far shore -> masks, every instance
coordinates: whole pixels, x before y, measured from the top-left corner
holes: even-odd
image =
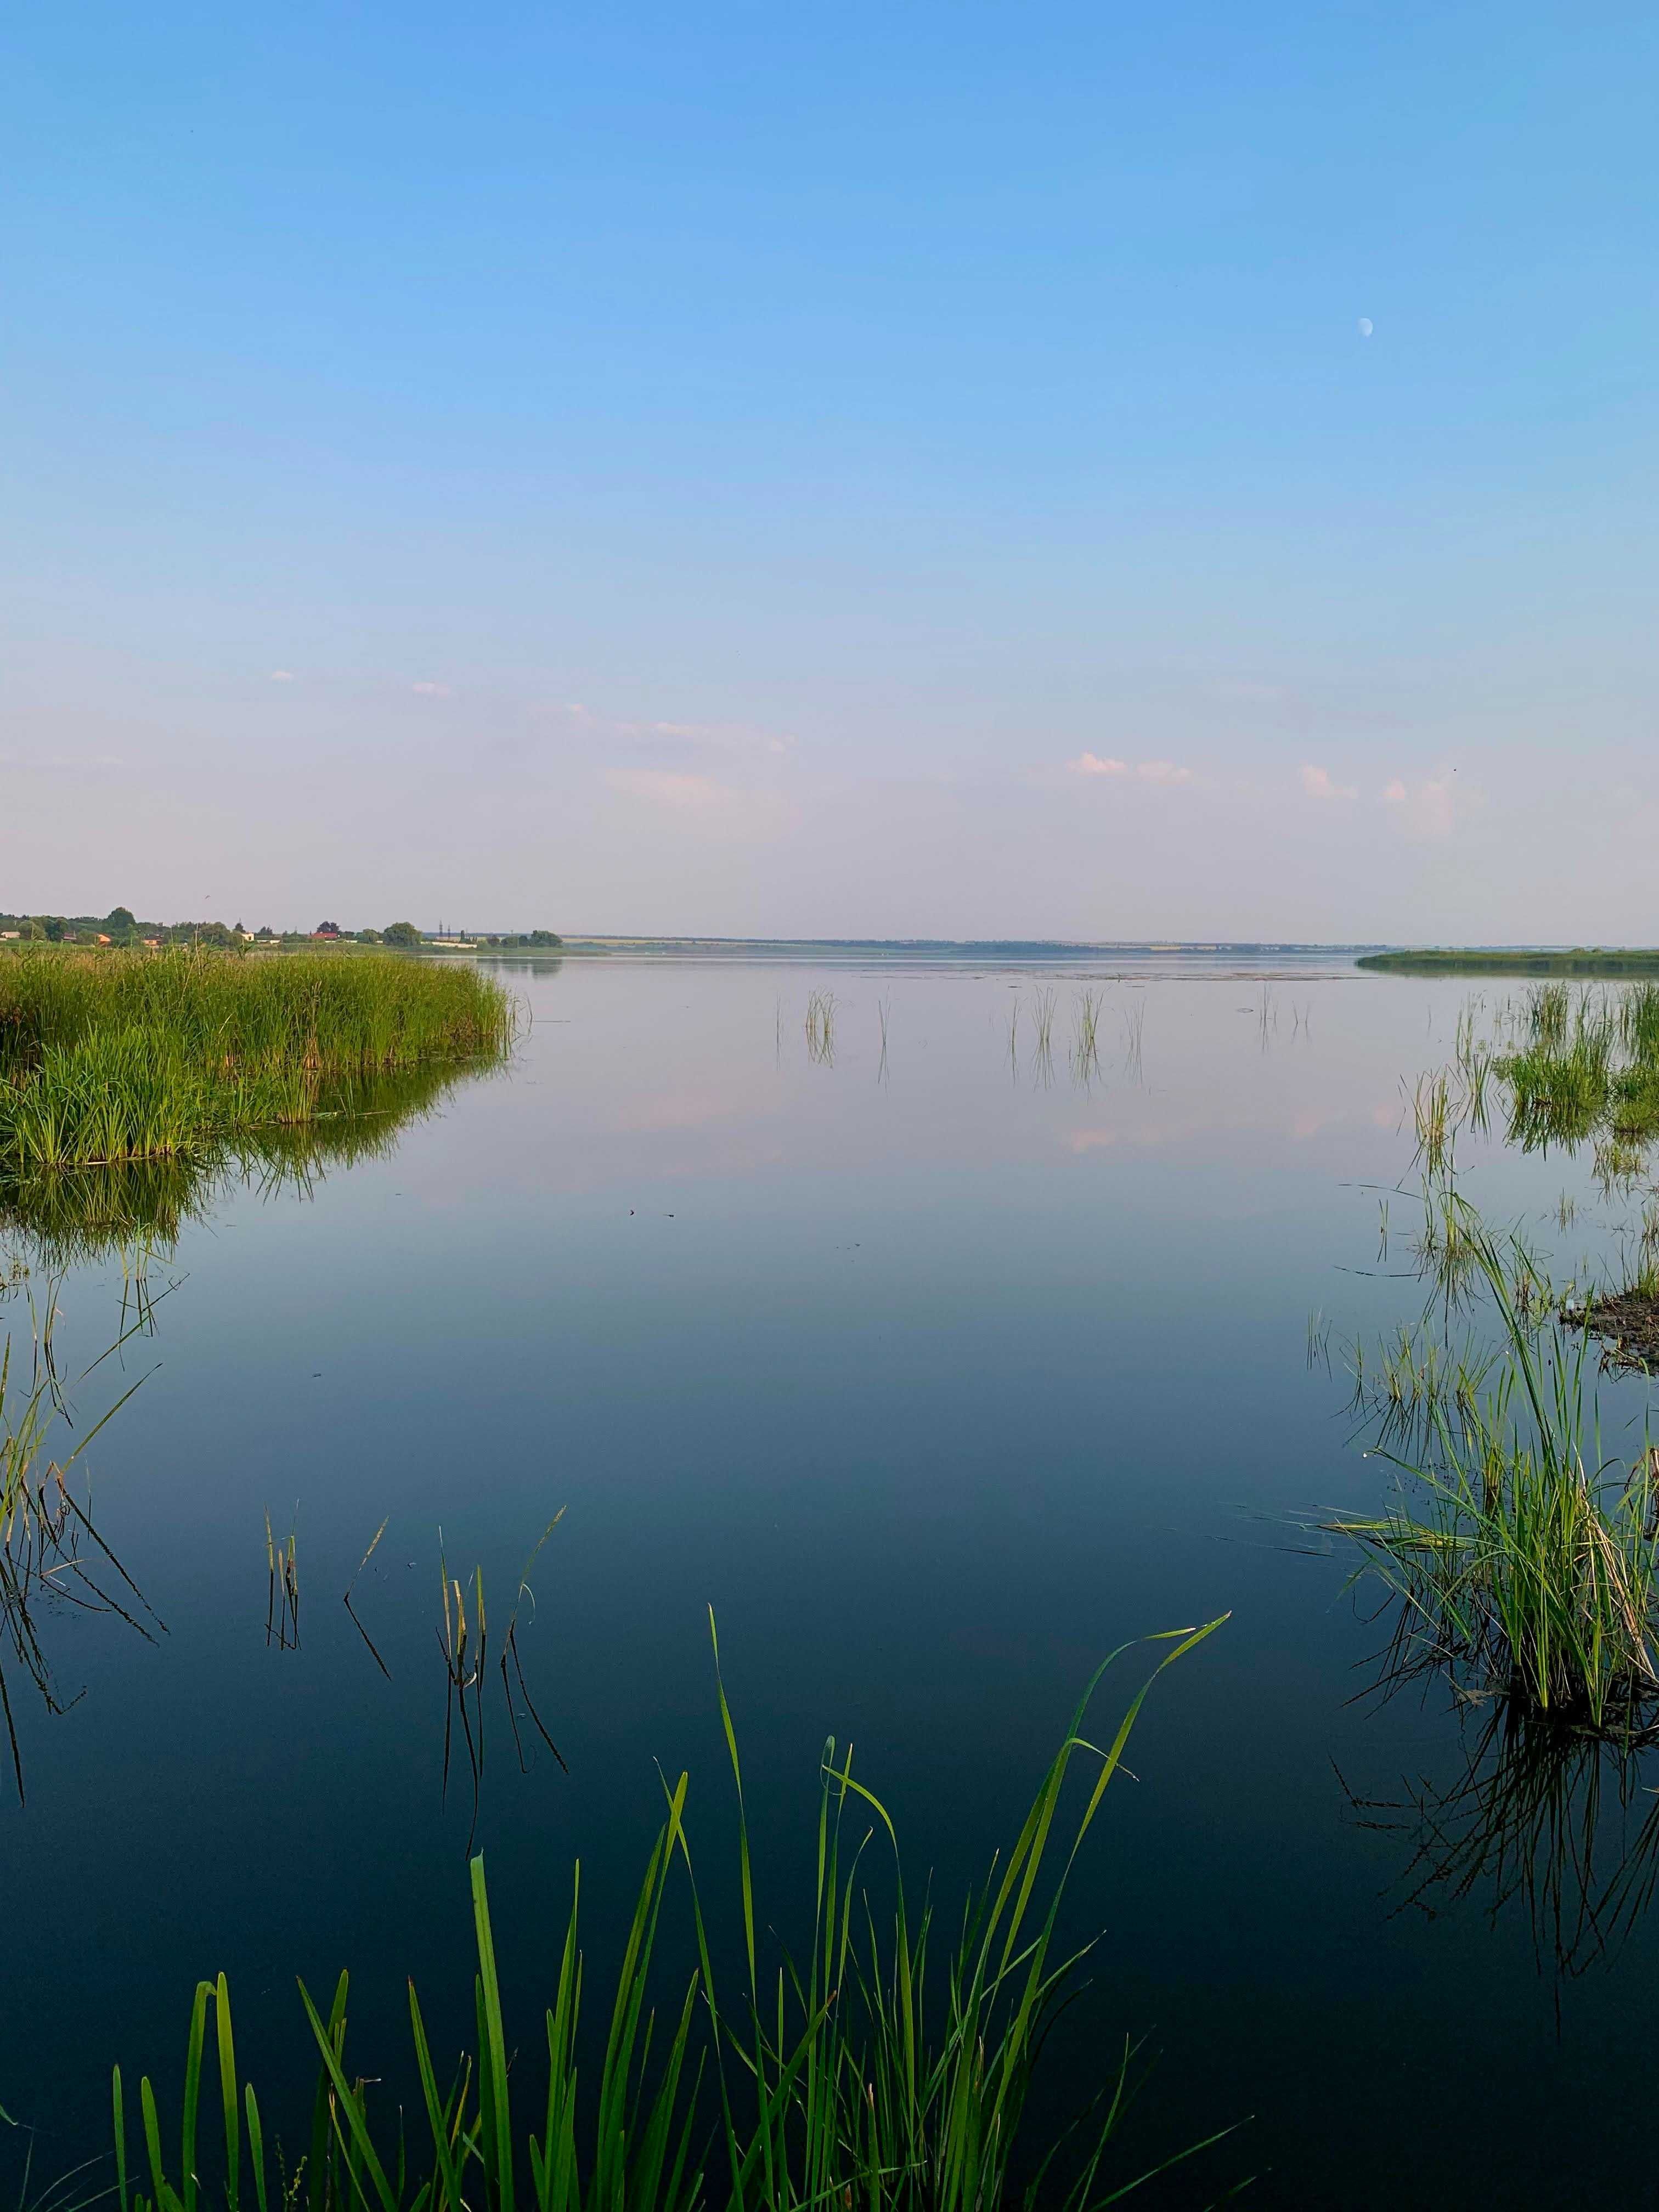
[[[1364,954],[1355,963],[1364,970],[1410,975],[1457,974],[1528,975],[1553,976],[1613,977],[1628,975],[1659,974],[1659,950],[1636,948],[1557,948],[1490,947],[1397,950]]]

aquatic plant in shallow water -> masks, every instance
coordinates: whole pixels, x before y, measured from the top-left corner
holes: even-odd
[[[376,2108],[368,2078],[346,2060],[348,1977],[342,1973],[325,2015],[301,1984],[301,2000],[320,2063],[304,2169],[310,2212],[512,2212],[520,2200],[550,2212],[697,2212],[705,2204],[771,2212],[854,2206],[858,2212],[979,2212],[1038,2201],[1079,2212],[1119,2200],[1138,2180],[1111,2184],[1103,2169],[1128,2094],[1129,2053],[1112,2066],[1080,2125],[1043,2153],[1022,2152],[1020,2136],[1032,2078],[1079,1960],[1056,1953],[1057,1917],[1068,1879],[1155,1676],[1220,1623],[1152,1639],[1166,1650],[1103,1750],[1080,1734],[1104,1665],[1090,1683],[1012,1850],[969,1904],[939,1983],[931,1907],[912,1916],[890,1816],[833,1741],[824,1746],[810,1887],[810,1944],[803,1957],[763,1966],[735,1726],[722,1686],[718,1698],[738,1803],[738,1861],[744,1989],[735,2003],[723,1998],[702,1910],[686,1816],[688,1777],[665,1789],[666,1817],[649,1857],[608,2005],[609,2023],[592,2086],[578,2099],[578,2059],[587,1975],[578,1941],[579,1868],[554,1992],[544,2014],[545,2064],[527,2126],[530,2064],[506,2022],[483,1859],[471,1862],[477,2042],[442,2077],[412,1982],[408,2002],[421,2103],[416,2127]],[[223,1977],[198,1984],[191,2014],[179,2132],[166,2136],[151,2081],[141,2081],[136,2162],[119,2068],[112,2083],[120,2212],[239,2212],[245,2170],[259,2212],[276,2197],[261,2105],[237,2070],[228,1991]],[[659,2029],[649,1995],[670,1885],[678,1870],[690,1903],[691,1953]],[[865,1849],[878,1835],[890,1864],[883,1931],[862,1873]],[[216,2183],[200,2121],[204,2077],[216,2083],[220,2120]],[[1066,1784],[1076,1761],[1092,1767],[1083,1801],[1060,1826]]]
[[[1401,1667],[1444,1667],[1474,1692],[1504,1698],[1571,1726],[1625,1737],[1647,1731],[1659,1706],[1654,1645],[1659,1605],[1659,1469],[1646,1449],[1632,1470],[1602,1460],[1593,1399],[1586,1383],[1584,1339],[1571,1343],[1556,1313],[1516,1288],[1531,1279],[1524,1254],[1511,1270],[1490,1232],[1463,1200],[1443,1200],[1500,1318],[1500,1350],[1488,1368],[1453,1361],[1444,1372],[1452,1387],[1425,1391],[1410,1410],[1423,1449],[1414,1462],[1382,1451],[1409,1479],[1382,1514],[1339,1516],[1325,1525],[1355,1543],[1396,1602],[1395,1656]]]

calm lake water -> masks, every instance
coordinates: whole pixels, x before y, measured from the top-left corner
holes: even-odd
[[[461,1085],[386,1158],[331,1173],[306,1198],[233,1194],[160,1267],[155,1328],[76,1393],[83,1421],[146,1376],[92,1450],[99,1523],[167,1630],[149,1644],[107,1615],[46,1622],[68,1713],[15,1693],[27,1802],[0,1801],[9,1912],[0,2105],[39,2129],[46,2172],[106,2143],[108,2067],[161,2069],[173,2101],[195,1978],[229,1973],[242,2063],[293,2132],[311,2069],[295,1985],[353,1968],[352,2046],[371,2074],[404,2065],[406,1972],[459,2036],[472,1960],[465,1859],[476,1812],[465,1752],[453,1745],[447,1796],[440,1570],[483,1571],[494,1637],[504,1631],[526,1558],[561,1508],[518,1608],[526,1679],[568,1772],[527,1731],[523,1772],[495,1684],[477,1812],[512,2012],[532,2046],[580,1854],[591,1970],[612,1958],[671,1778],[688,1767],[702,1886],[731,1927],[733,1819],[708,1647],[711,1605],[743,1748],[765,1917],[788,1933],[809,1891],[820,1747],[848,1737],[946,1914],[1017,1826],[1090,1669],[1123,1638],[1231,1613],[1229,1623],[1158,1685],[1077,1878],[1072,1920],[1103,1940],[1053,2086],[1060,2102],[1130,2033],[1158,2060],[1125,2140],[1125,2172],[1236,2120],[1240,2132],[1148,2202],[1204,2204],[1243,2173],[1272,2206],[1577,2205],[1651,2198],[1647,2034],[1659,1923],[1640,1913],[1562,1972],[1508,1866],[1480,1865],[1429,1915],[1409,1901],[1420,1830],[1387,1804],[1456,1783],[1474,1736],[1443,1692],[1367,1698],[1383,1629],[1344,1590],[1348,1566],[1298,1524],[1382,1498],[1389,1471],[1352,1443],[1340,1346],[1421,1311],[1409,1198],[1395,1194],[1381,1256],[1378,1189],[1410,1182],[1401,1083],[1447,1058],[1468,984],[1358,975],[1336,959],[1242,972],[1220,958],[1103,969],[1098,1073],[1070,1064],[1078,969],[600,961],[506,971],[534,1017],[509,1073]],[[1523,1157],[1478,1145],[1464,1188],[1495,1221],[1526,1220],[1563,1270],[1615,1243],[1635,1204],[1599,1193],[1587,1158]],[[59,1358],[72,1371],[116,1334],[121,1273],[106,1266],[64,1283]],[[265,1513],[297,1548],[300,1649],[268,1644]],[[1621,1807],[1606,1785],[1596,1868],[1613,1875],[1656,1799]],[[1646,1386],[1601,1384],[1606,1448],[1638,1448]],[[834,993],[832,1059],[811,1055],[803,1024],[811,992]],[[1108,1678],[1097,1717],[1107,1729],[1148,1663],[1130,1654]],[[1036,1053],[1036,1006],[1055,993],[1052,1068]],[[382,1520],[353,1600],[388,1680],[340,1601]],[[1308,1356],[1315,1310],[1331,1325],[1332,1372]],[[27,1338],[24,1291],[0,1311]]]

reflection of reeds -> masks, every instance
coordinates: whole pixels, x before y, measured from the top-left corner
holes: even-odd
[[[1013,1847],[961,1917],[940,1978],[931,1905],[916,1907],[902,1874],[893,1820],[832,1739],[824,1747],[809,1873],[808,1946],[775,1971],[762,1952],[773,1921],[757,1900],[736,1730],[722,1686],[718,1700],[736,1790],[741,1942],[737,1994],[727,2002],[702,1910],[685,1820],[688,1777],[664,1784],[666,1817],[649,1856],[613,1989],[605,1990],[609,2029],[592,2075],[577,2076],[586,1975],[578,1939],[579,1867],[554,1996],[545,2014],[547,2075],[533,2086],[534,2128],[523,2127],[530,2059],[503,2014],[500,1968],[481,1857],[470,1869],[477,1954],[475,2048],[441,2081],[412,1983],[409,2002],[422,2124],[414,2130],[345,2056],[348,1978],[342,1973],[326,2017],[301,1988],[319,2069],[304,2191],[310,2212],[513,2212],[527,2178],[536,2212],[688,2212],[726,2201],[744,2212],[981,2212],[1016,2201],[1011,2171],[1054,2177],[1052,2202],[1073,2211],[1113,2200],[1134,2184],[1105,2165],[1133,2084],[1128,2055],[1107,2060],[1099,2095],[1081,2123],[1035,2157],[1019,2134],[1048,2034],[1077,1985],[1078,1959],[1059,1948],[1066,1882],[1124,1754],[1149,1679],[1102,1751],[1083,1732],[1102,1668],[1090,1684]],[[228,1992],[223,1978],[198,1984],[187,2038],[182,2121],[164,2130],[149,2078],[139,2091],[153,2192],[137,2212],[184,2212],[200,2203],[235,2209],[245,2139],[258,2212],[274,2201],[252,2086],[239,2089]],[[671,1881],[684,1873],[690,1950],[676,1995],[653,2034],[662,1911]],[[198,2102],[217,2073],[222,2105],[222,2179],[211,2172]],[[112,2082],[118,2192],[125,2212],[128,2148],[120,2069]],[[1061,1827],[1061,1801],[1074,1762],[1090,1769],[1086,1794]],[[1219,1623],[1166,1637],[1158,1674]],[[875,1882],[862,1873],[872,1832],[886,1838],[891,1860]],[[205,2049],[210,2006],[217,2044],[216,2069]]]
[[[890,1010],[890,1002],[884,998],[877,1000],[877,1010],[879,1031],[879,1053],[878,1070],[878,1082],[885,1082],[889,1071],[889,1020]]]
[[[1331,1372],[1330,1342],[1332,1324],[1319,1310],[1315,1310],[1308,1318],[1306,1350],[1307,1365],[1310,1372],[1322,1367],[1328,1375]]]
[[[151,1632],[139,1615],[162,1627],[93,1522],[89,1502],[76,1498],[71,1484],[74,1471],[100,1431],[141,1385],[135,1383],[115,1401],[61,1462],[52,1456],[55,1431],[72,1425],[70,1394],[59,1378],[52,1344],[56,1285],[48,1284],[37,1323],[32,1376],[26,1385],[14,1373],[12,1339],[0,1351],[0,1722],[4,1725],[19,1802],[24,1797],[22,1763],[8,1674],[9,1665],[20,1670],[51,1713],[61,1713],[68,1702],[60,1696],[40,1632],[40,1607],[60,1602],[85,1611],[112,1613],[149,1639]],[[128,1340],[125,1335],[75,1381],[76,1389]]]
[[[1140,1083],[1143,1079],[1143,1048],[1145,1005],[1144,1000],[1135,1000],[1124,1010],[1123,1019],[1126,1073],[1133,1082]]]
[[[1571,1979],[1613,1956],[1650,1903],[1659,1870],[1659,1806],[1648,1805],[1632,1838],[1627,1815],[1649,1796],[1640,1755],[1621,1746],[1540,1723],[1505,1699],[1488,1709],[1465,1753],[1463,1771],[1449,1789],[1419,1784],[1398,1800],[1349,1800],[1366,1827],[1408,1838],[1413,1851],[1401,1885],[1406,1902],[1432,1917],[1467,1902],[1480,1904],[1492,1923],[1513,1905],[1526,1911],[1539,1963]],[[1601,1815],[1610,1792],[1613,1819],[1605,1825]]]
[[[836,999],[834,992],[814,990],[809,994],[805,1022],[805,1032],[809,1061],[813,1065],[830,1066],[834,1064]]]
[[[1073,1004],[1073,1031],[1070,1061],[1074,1078],[1086,1086],[1100,1072],[1098,1042],[1099,1018],[1105,998],[1103,991],[1086,986],[1077,994]]]
[[[393,1073],[339,1084],[330,1089],[328,1114],[301,1125],[265,1127],[185,1154],[0,1177],[0,1224],[16,1239],[34,1271],[53,1273],[118,1254],[137,1291],[155,1259],[168,1251],[188,1224],[204,1218],[237,1188],[256,1189],[263,1197],[307,1196],[331,1170],[390,1154],[404,1127],[434,1110],[456,1084],[479,1071],[449,1066]]]
[[[1032,1010],[1035,1039],[1032,1057],[1032,1071],[1036,1081],[1046,1087],[1052,1083],[1054,1075],[1053,1031],[1056,1009],[1056,994],[1052,988],[1043,988],[1034,993]]]

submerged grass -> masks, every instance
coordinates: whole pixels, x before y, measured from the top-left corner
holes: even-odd
[[[442,968],[385,957],[340,961],[321,956],[263,962],[218,952],[183,949],[152,956],[120,951],[80,955],[15,953],[0,957],[0,1180],[19,1185],[70,1169],[102,1168],[191,1156],[249,1139],[256,1133],[362,1113],[378,1081],[435,1065],[500,1058],[514,1036],[514,1003],[497,984],[468,967]]]
[[[150,2079],[139,2085],[139,2160],[133,2167],[121,2070],[112,2082],[119,2212],[271,2212],[274,2200],[302,2193],[311,2212],[694,2212],[723,2203],[735,2212],[977,2212],[1040,2201],[1077,2212],[1115,2202],[1138,2184],[1109,2176],[1105,2165],[1129,2090],[1129,2053],[1112,2065],[1078,2129],[1036,2156],[1020,2147],[1028,2090],[1082,1955],[1058,1953],[1058,1916],[1068,1878],[1156,1674],[1213,1631],[1215,1623],[1152,1639],[1166,1650],[1103,1750],[1081,1734],[1106,1662],[1091,1681],[1011,1852],[969,1904],[939,1974],[931,1906],[908,1901],[891,1819],[832,1740],[824,1747],[810,1888],[810,1946],[801,1958],[763,1963],[736,1731],[722,1686],[718,1699],[737,1793],[744,1990],[734,2002],[719,1994],[686,1824],[687,1776],[665,1789],[666,1818],[650,1855],[612,1991],[597,2078],[577,2089],[586,1972],[579,1944],[579,1867],[554,1993],[544,2015],[545,2069],[526,2125],[531,2064],[505,2020],[483,1859],[472,1860],[476,2043],[441,2076],[412,1981],[408,2008],[421,2103],[410,2130],[346,2058],[348,1978],[342,1973],[325,2015],[301,1984],[301,2000],[320,2063],[303,2179],[281,2160],[274,2174],[254,2087],[240,2082],[225,1978],[198,1984],[191,2014],[180,2118],[166,2136]],[[678,1869],[690,1905],[691,1953],[659,2024],[650,1993],[665,1905]],[[862,1873],[866,1848],[878,1836],[891,1862],[881,1923]],[[1062,1796],[1074,1760],[1092,1767],[1084,1799],[1062,1825]],[[215,2176],[200,2114],[204,2078],[220,2112]]]

